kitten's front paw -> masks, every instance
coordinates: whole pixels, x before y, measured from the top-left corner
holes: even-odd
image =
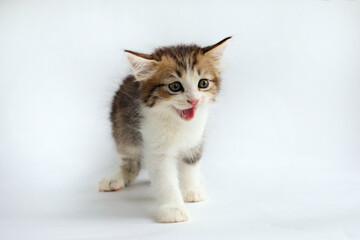
[[[164,223],[169,223],[184,222],[188,220],[189,218],[189,214],[185,206],[179,205],[181,206],[164,206],[160,208],[157,218],[158,221]]]
[[[183,198],[185,202],[200,202],[206,200],[207,197],[206,194],[205,190],[201,187],[194,187],[196,188],[191,188],[183,189],[182,192]]]
[[[106,192],[117,191],[125,187],[125,185],[123,179],[109,179],[111,180],[105,179],[103,179],[99,182],[98,187],[99,191],[102,192]]]

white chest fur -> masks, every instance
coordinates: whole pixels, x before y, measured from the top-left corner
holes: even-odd
[[[185,151],[198,145],[202,140],[207,118],[208,114],[208,108],[201,108],[196,111],[194,118],[188,121],[182,119],[178,116],[174,114],[169,114],[156,111],[146,111],[144,115],[143,123],[141,127],[144,142],[144,146],[146,149],[146,145],[151,145],[152,149],[156,148],[160,150],[166,148],[170,151],[178,152],[181,151]]]

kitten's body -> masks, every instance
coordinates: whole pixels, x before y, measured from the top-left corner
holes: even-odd
[[[183,202],[198,202],[206,199],[199,171],[199,161],[202,151],[204,131],[208,114],[209,104],[214,101],[220,87],[219,68],[219,61],[227,38],[215,45],[205,48],[200,48],[195,45],[170,47],[157,49],[151,56],[127,51],[129,60],[132,65],[134,75],[129,75],[124,81],[113,100],[111,115],[114,136],[122,161],[120,172],[110,180],[104,179],[99,184],[100,191],[113,191],[118,190],[131,183],[138,175],[142,159],[149,171],[151,182],[160,204],[158,219],[161,222],[175,222],[186,221],[189,216]],[[173,85],[180,83],[181,89]]]

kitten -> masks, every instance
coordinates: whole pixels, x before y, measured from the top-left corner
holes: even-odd
[[[127,76],[113,98],[111,114],[112,131],[121,159],[120,171],[110,179],[104,179],[99,182],[99,190],[104,192],[120,190],[134,181],[139,172],[142,159],[149,172],[151,183],[159,202],[160,206],[157,218],[159,222],[180,222],[189,220],[189,214],[183,202],[198,202],[206,199],[199,170],[199,161],[201,157],[203,145],[203,135],[208,115],[209,106],[214,102],[220,89],[220,62],[225,48],[231,37],[227,37],[214,45],[202,48],[196,45],[182,45],[158,48],[151,55],[124,50],[132,68],[132,75]]]

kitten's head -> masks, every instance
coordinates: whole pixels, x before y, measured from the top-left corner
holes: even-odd
[[[221,82],[220,76],[221,60],[225,48],[231,37],[228,37],[213,45],[202,48],[196,45],[181,45],[158,48],[151,54],[144,54],[126,50],[125,51],[132,68],[136,80],[140,82],[141,99],[150,108],[168,112],[177,115],[181,118],[187,120],[191,120],[194,116],[197,109],[205,106],[210,103],[214,102],[219,91]]]

